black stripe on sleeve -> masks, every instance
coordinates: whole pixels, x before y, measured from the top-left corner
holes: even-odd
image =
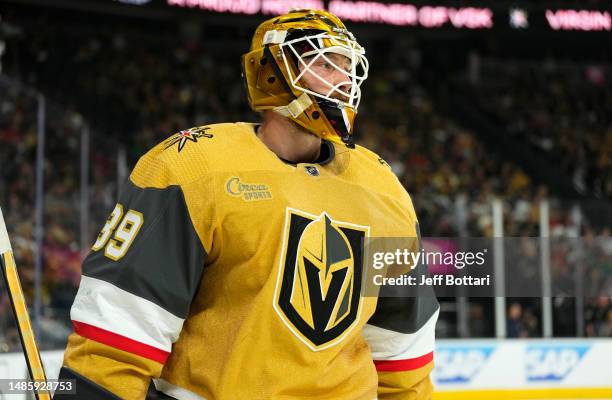
[[[74,386],[74,393],[56,393],[53,397],[54,400],[120,400],[121,398],[95,382],[67,367],[63,366],[60,371],[59,377],[59,381],[66,381],[70,380]]]
[[[409,334],[417,331],[429,320],[439,307],[435,294],[431,286],[418,286],[416,290],[413,287],[407,286],[405,295],[397,297],[379,297],[376,309],[368,324],[397,332]],[[418,276],[423,275],[428,275],[428,267],[421,257],[421,263],[410,273]],[[416,230],[420,248],[422,248],[422,244],[419,225],[416,223]]]
[[[207,254],[196,232],[189,214],[183,193],[179,186],[170,186],[164,189],[136,187],[129,179],[121,194],[119,202],[123,207],[124,215],[131,209],[143,213],[144,223],[124,257],[116,261],[105,256],[103,249],[91,252],[82,264],[83,275],[108,282],[122,289],[156,304],[180,318],[186,318],[192,300],[198,288]]]

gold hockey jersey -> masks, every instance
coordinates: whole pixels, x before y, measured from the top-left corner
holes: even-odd
[[[125,399],[145,399],[150,382],[163,398],[225,400],[286,399],[430,399],[432,391],[429,374],[433,366],[434,329],[439,307],[434,297],[380,298],[363,296],[364,242],[371,237],[417,237],[418,226],[411,200],[386,163],[375,154],[359,146],[353,149],[325,141],[322,147],[323,159],[318,163],[289,164],[278,158],[256,135],[253,123],[212,124],[180,132],[155,147],[139,160],[83,265],[82,278],[71,312],[74,329],[67,346],[63,365]]]

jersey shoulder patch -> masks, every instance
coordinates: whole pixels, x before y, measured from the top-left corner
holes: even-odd
[[[219,164],[236,158],[229,154],[239,152],[241,147],[249,147],[240,144],[245,141],[245,131],[253,131],[253,125],[240,123],[220,123],[194,127],[177,132],[161,142],[146,153],[139,161],[131,177],[138,186],[145,187],[149,186],[162,187],[173,184],[182,184],[195,181],[220,168]],[[156,179],[150,179],[154,175]]]
[[[214,136],[214,134],[210,132],[211,128],[210,126],[197,126],[199,127],[194,127],[184,130],[179,131],[164,141],[163,143],[164,151],[172,147],[176,147],[178,154],[184,149],[187,144],[192,143],[198,143],[198,140],[208,139],[212,139]]]

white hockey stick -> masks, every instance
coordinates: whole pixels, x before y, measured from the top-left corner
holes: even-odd
[[[0,210],[0,265],[5,284],[7,288],[14,316],[16,320],[19,334],[31,379],[36,382],[46,382],[46,378],[42,362],[35,339],[33,330],[30,321],[13,254],[1,209]],[[38,400],[51,400],[51,395],[47,392],[40,392],[34,391],[35,395]]]

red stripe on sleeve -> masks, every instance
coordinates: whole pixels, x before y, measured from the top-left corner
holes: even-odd
[[[169,356],[170,353],[149,345],[139,342],[118,334],[78,321],[72,321],[73,326],[76,333],[84,337],[112,347],[121,350],[164,364]]]
[[[433,360],[433,351],[422,356],[414,358],[407,359],[393,360],[374,360],[377,371],[407,371],[416,369],[420,368],[424,366]]]

